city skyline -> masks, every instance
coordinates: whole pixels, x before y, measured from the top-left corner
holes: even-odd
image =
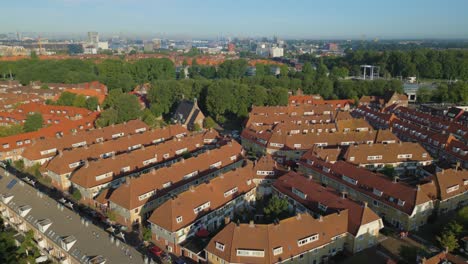
[[[409,3],[400,0],[387,3],[375,3],[369,0],[355,1],[351,3],[339,0],[328,3],[313,1],[297,1],[293,4],[285,5],[280,1],[237,1],[235,5],[222,1],[209,0],[198,3],[182,0],[167,2],[142,0],[137,2],[126,0],[111,1],[105,0],[50,0],[38,2],[29,0],[22,0],[3,4],[3,9],[7,11],[0,19],[0,32],[44,32],[82,36],[88,31],[97,31],[107,36],[119,32],[139,36],[156,36],[202,38],[214,38],[221,35],[226,36],[253,37],[278,35],[283,38],[296,38],[315,39],[319,38],[338,39],[354,39],[371,38],[390,39],[411,38],[415,39],[426,38],[438,38],[461,39],[468,38],[468,18],[462,14],[468,7],[468,3],[460,0],[451,0],[443,6],[434,1],[413,1]]]

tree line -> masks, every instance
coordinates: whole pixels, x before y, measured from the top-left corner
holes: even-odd
[[[415,49],[411,50],[395,50],[387,51],[365,50],[347,51],[345,56],[341,57],[324,57],[323,62],[329,69],[338,68],[345,68],[354,76],[362,75],[360,65],[367,64],[379,66],[381,76],[386,77],[404,77],[415,76],[420,78],[457,80],[468,80],[468,51],[461,49],[438,50],[432,49]],[[304,62],[310,62],[314,64],[319,64],[319,58],[309,54],[300,55],[300,60]]]
[[[104,111],[98,121],[98,125],[102,126],[114,123],[119,123],[135,118],[141,118],[151,125],[157,125],[170,119],[170,113],[174,111],[178,103],[184,99],[192,100],[196,98],[204,113],[219,122],[240,120],[246,117],[252,105],[287,105],[288,91],[293,93],[300,88],[305,94],[320,94],[326,99],[358,99],[363,95],[382,95],[387,91],[403,92],[402,82],[398,80],[377,80],[371,81],[345,80],[349,73],[348,68],[340,64],[330,65],[329,59],[321,59],[305,62],[301,71],[290,71],[284,66],[257,64],[254,68],[250,68],[246,59],[228,60],[216,67],[197,65],[195,59],[186,76],[183,67],[176,73],[176,66],[169,59],[144,59],[134,62],[128,62],[117,59],[109,59],[95,64],[89,61],[75,60],[51,61],[28,60],[13,62],[0,63],[0,75],[8,78],[10,69],[15,78],[25,84],[32,80],[39,80],[43,82],[57,82],[74,83],[98,80],[107,85],[110,92],[102,107]],[[127,93],[137,85],[145,83],[152,84],[147,96],[149,108],[142,108],[138,98]],[[95,101],[89,102],[78,96],[63,94],[56,104],[82,106],[95,110]],[[448,93],[455,94],[453,100],[466,101],[467,93],[464,89],[456,88],[460,91]],[[257,73],[252,76],[248,73],[253,70]],[[455,89],[450,86],[449,91]]]

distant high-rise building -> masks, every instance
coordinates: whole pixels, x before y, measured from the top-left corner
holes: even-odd
[[[88,42],[94,44],[98,45],[97,44],[99,43],[99,36],[98,32],[88,32]]]
[[[150,42],[146,43],[144,45],[144,51],[147,52],[152,52],[154,49],[154,43]]]
[[[269,53],[270,53],[270,57],[274,58],[277,57],[282,57],[284,56],[284,52],[283,48],[277,47],[271,47]]]
[[[152,40],[153,44],[153,49],[161,49],[161,41],[162,43],[161,39],[154,39]]]

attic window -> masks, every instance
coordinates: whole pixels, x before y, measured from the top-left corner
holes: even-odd
[[[427,153],[423,153],[422,156],[422,158],[427,158],[428,154],[427,156]]]
[[[464,182],[463,180],[464,186],[468,185],[468,180],[464,180]]]
[[[349,177],[348,177],[344,175],[342,177],[343,180],[354,185],[357,185],[358,181]]]
[[[217,242],[216,243],[216,249],[217,249],[224,252],[225,245],[221,243]]]
[[[457,185],[459,184],[455,185],[446,189],[446,192],[449,193],[456,191],[459,189],[459,185]]]
[[[298,242],[297,242],[299,247],[300,247],[313,242],[318,240],[319,236],[319,234],[316,234],[311,236],[298,240]]]
[[[319,203],[318,206],[319,209],[323,211],[326,211],[328,207],[326,205]]]
[[[238,187],[235,187],[230,190],[225,192],[224,195],[225,198],[237,192],[238,191]]]
[[[183,217],[182,216],[178,216],[177,218],[176,216],[176,221],[177,223],[181,223],[183,221]]]
[[[205,209],[210,207],[210,201],[207,202],[193,209],[194,213],[197,214]]]
[[[398,205],[400,206],[404,206],[405,202],[406,201],[402,200],[398,199]]]
[[[293,187],[292,190],[293,193],[303,199],[306,199],[307,197],[307,195],[301,191]]]
[[[281,247],[276,247],[278,248],[274,248],[273,251],[273,255],[275,256],[283,253],[283,248]]]
[[[375,188],[374,187],[373,192],[374,194],[380,197],[381,195],[382,197],[383,192]]]
[[[351,157],[350,156],[349,161],[355,161],[355,157]]]

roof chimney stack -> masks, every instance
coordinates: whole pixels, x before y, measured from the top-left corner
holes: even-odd
[[[250,220],[249,225],[250,228],[254,228],[255,226],[254,221],[252,220]]]

